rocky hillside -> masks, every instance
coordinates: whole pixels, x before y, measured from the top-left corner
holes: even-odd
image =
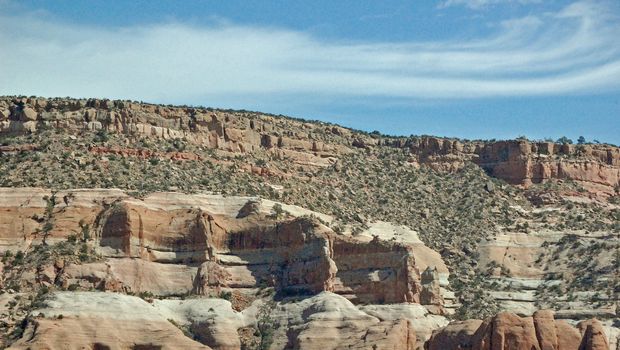
[[[619,336],[617,312],[620,288],[620,149],[610,145],[577,145],[521,140],[492,142],[420,137],[392,137],[347,129],[340,126],[251,112],[154,105],[124,101],[2,97],[0,105],[0,249],[3,255],[0,306],[3,345],[18,348],[179,348],[250,349],[318,348],[471,349],[617,349]]]
[[[490,142],[475,142],[427,137],[386,137],[379,134],[367,134],[324,123],[299,121],[283,117],[243,111],[225,111],[202,108],[150,105],[127,101],[18,98],[0,97],[0,133],[5,134],[20,134],[52,129],[73,134],[101,130],[112,133],[167,140],[181,140],[205,148],[237,153],[251,153],[261,150],[269,151],[270,156],[308,166],[329,166],[341,156],[354,152],[356,148],[374,148],[383,146],[408,150],[409,162],[427,165],[435,169],[454,171],[460,169],[469,161],[477,164],[491,175],[512,184],[529,185],[551,179],[564,179],[578,182],[592,192],[613,195],[620,191],[620,148],[607,145],[585,145],[555,144],[551,142],[529,142],[525,140]],[[200,159],[190,153],[177,152],[159,156],[175,159]],[[104,147],[90,149],[96,153],[123,153],[123,149]],[[129,154],[146,151],[138,149],[125,149]]]
[[[14,291],[5,294],[7,304],[21,317],[27,317],[33,306],[26,297],[29,292],[41,297],[42,290],[52,295],[51,300],[39,300],[33,305],[52,309],[35,311],[37,315],[71,316],[104,317],[96,313],[107,312],[108,301],[125,312],[140,299],[93,292],[102,291],[139,296],[153,304],[154,300],[174,308],[189,309],[162,320],[172,319],[182,327],[189,327],[193,337],[215,348],[239,348],[242,340],[250,343],[263,340],[254,338],[261,316],[255,313],[269,311],[269,320],[276,302],[284,308],[278,317],[292,317],[286,308],[309,308],[308,314],[333,311],[344,317],[360,324],[343,332],[364,333],[369,326],[397,330],[405,336],[418,333],[422,340],[429,337],[432,330],[447,323],[445,317],[429,315],[430,310],[441,315],[443,303],[438,272],[448,272],[439,255],[427,247],[411,233],[396,240],[374,238],[366,234],[351,236],[337,234],[325,225],[332,218],[302,208],[251,197],[223,197],[219,195],[186,195],[175,193],[157,193],[138,199],[118,190],[75,190],[59,192],[30,189],[3,189],[2,232],[12,234],[2,236],[6,251],[16,251],[22,254],[9,254],[5,260],[9,267],[4,274],[4,288]],[[29,320],[22,331],[17,324],[14,332],[33,332],[24,344],[53,344],[41,330],[38,319]],[[195,323],[192,317],[208,318],[211,306],[224,311],[228,316],[217,313],[211,317],[233,318],[218,320],[217,329]],[[275,337],[274,342],[302,342],[304,337],[292,335],[292,325],[269,330],[285,332]],[[89,298],[100,298],[102,305],[91,305],[92,315],[72,299],[71,292],[92,291],[80,294],[87,304]],[[397,315],[376,316],[385,313],[410,313],[423,321],[414,325]],[[236,333],[241,326],[251,328],[247,339]],[[194,306],[204,309],[205,315],[182,315],[193,311]],[[300,326],[310,321],[305,318],[289,321]],[[84,336],[84,346],[97,341]],[[380,337],[365,345],[387,341]],[[154,313],[144,302],[145,314]],[[341,307],[355,313],[342,315]],[[302,304],[288,305],[297,300],[305,300]],[[239,324],[240,312],[247,319]],[[36,219],[43,221],[41,229]]]

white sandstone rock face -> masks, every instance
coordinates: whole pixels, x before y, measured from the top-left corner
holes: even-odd
[[[188,327],[199,341],[207,344],[216,349],[238,349],[241,345],[238,333],[239,328],[252,326],[256,326],[256,306],[252,307],[240,312],[234,311],[230,302],[224,299],[204,298],[199,299],[175,300],[154,300],[153,305],[162,316],[168,320],[172,320],[177,324]]]
[[[14,345],[16,349],[45,347],[62,348],[61,343],[73,348],[95,344],[124,347],[131,343],[174,348],[172,341],[191,349],[237,349],[241,346],[237,330],[243,327],[256,327],[261,317],[268,317],[274,323],[272,349],[298,348],[303,349],[343,349],[348,348],[411,349],[420,348],[433,330],[444,326],[449,322],[443,317],[429,314],[423,306],[410,304],[354,306],[348,299],[333,293],[325,292],[303,299],[287,299],[271,304],[258,300],[241,312],[234,311],[229,301],[217,298],[171,299],[152,300],[148,302],[137,297],[107,292],[55,292],[46,299],[45,306],[32,312],[33,319],[28,327],[30,341],[22,340]],[[177,327],[189,330],[201,344],[186,338]]]
[[[154,300],[152,305],[161,315],[167,319],[171,319],[180,324],[188,325],[194,323],[212,320],[222,321],[235,327],[235,329],[254,325],[256,321],[256,313],[259,303],[241,312],[234,311],[230,302],[224,299],[216,298],[197,298],[195,299],[184,299],[186,300],[170,299]]]
[[[428,267],[436,267],[440,276],[441,286],[446,286],[448,283],[449,272],[447,267],[440,254],[426,246],[419,238],[418,232],[402,225],[397,225],[389,222],[379,221],[368,224],[368,229],[353,237],[363,241],[370,241],[375,236],[384,241],[392,241],[404,243],[413,247],[413,253],[420,272],[424,271]]]
[[[196,267],[177,264],[165,264],[128,258],[109,258],[105,262],[85,264],[68,264],[64,269],[68,285],[76,283],[88,289],[98,287],[103,283],[107,284],[107,290],[121,291],[126,290],[135,293],[148,292],[163,296],[176,295],[185,295],[192,291],[194,281],[198,268]]]
[[[485,266],[493,261],[498,263],[510,272],[512,276],[523,278],[536,279],[540,279],[544,273],[535,263],[544,240],[544,238],[522,233],[507,233],[496,235],[493,239],[481,242],[479,249],[481,257],[479,262],[481,266]]]
[[[124,349],[146,347],[154,347],[164,349],[182,348],[187,349],[209,349],[211,348],[192,340],[165,318],[151,305],[140,298],[113,293],[93,292],[57,292],[50,296],[45,307],[32,313],[33,319],[29,323],[25,331],[26,336],[11,346],[11,349],[69,349],[102,348]]]
[[[162,316],[148,303],[140,298],[116,293],[98,292],[56,292],[45,301],[46,307],[33,312],[33,316],[42,315],[48,318],[53,318],[61,315],[66,316],[86,317],[95,315],[99,317],[107,318],[115,320],[129,320],[134,321],[158,319]]]
[[[607,320],[603,322],[604,330],[608,337],[609,349],[616,350],[620,349],[620,328],[616,326],[613,326],[614,321],[610,320]]]
[[[157,192],[147,196],[142,200],[132,199],[131,203],[135,205],[142,205],[150,209],[155,209],[168,210],[198,208],[204,211],[214,214],[236,217],[243,206],[251,201],[257,203],[259,211],[264,214],[271,214],[274,205],[279,204],[283,210],[295,217],[307,215],[315,216],[321,219],[325,222],[329,223],[334,220],[331,216],[306,209],[298,206],[281,203],[257,197],[245,196],[226,196],[218,194],[187,194],[175,192]]]
[[[273,201],[266,199],[260,199],[261,209],[265,214],[269,214],[272,210],[274,205],[280,204],[283,210],[289,214],[295,217],[308,216],[314,216],[326,223],[329,224],[334,220],[332,216],[310,210],[299,206],[286,204]]]
[[[404,226],[382,221],[376,221],[368,225],[368,229],[358,235],[352,236],[356,239],[367,242],[372,240],[375,236],[382,240],[400,242],[412,247],[413,254],[417,267],[421,273],[429,267],[437,269],[437,273],[439,277],[440,291],[441,296],[444,300],[444,305],[446,313],[453,313],[456,306],[454,293],[449,289],[449,272],[448,268],[440,254],[427,246],[419,239],[419,233],[411,228]]]
[[[554,306],[556,318],[569,319],[583,319],[595,317],[606,319],[615,316],[617,311],[608,306],[596,306],[592,299],[610,302],[612,297],[603,291],[591,289],[595,288],[591,283],[581,286],[585,290],[568,294],[550,294],[549,290],[562,290],[562,280],[572,280],[583,271],[571,265],[575,258],[591,249],[596,250],[596,245],[618,245],[608,232],[588,232],[584,230],[562,231],[555,231],[548,228],[539,228],[527,232],[506,232],[498,234],[492,238],[481,242],[478,249],[479,257],[479,265],[490,273],[490,283],[496,284],[498,288],[490,293],[499,303],[501,310],[515,313],[521,316],[531,316],[533,312],[545,305],[540,303],[545,296],[554,300],[558,305]],[[612,249],[603,249],[587,263],[600,267],[611,266],[613,259]],[[597,277],[600,281],[614,277],[609,274]],[[540,213],[541,209],[535,209],[531,212]]]
[[[405,319],[391,320],[382,320],[359,309],[344,297],[328,292],[324,292],[312,297],[293,303],[278,303],[273,309],[270,316],[279,324],[274,334],[275,340],[272,349],[296,348],[303,349],[343,349],[348,348],[413,349],[415,345],[415,332],[411,322]]]
[[[424,306],[416,304],[406,304],[377,305],[365,305],[358,307],[364,312],[381,320],[394,320],[405,319],[410,321],[416,335],[417,340],[416,344],[422,344],[429,339],[432,334],[433,330],[446,326],[449,322],[447,318],[442,316],[430,314]]]

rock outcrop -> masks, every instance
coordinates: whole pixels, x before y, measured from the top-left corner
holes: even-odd
[[[22,338],[12,345],[9,349],[179,349],[197,349],[207,350],[211,348],[185,336],[182,331],[156,311],[150,304],[140,298],[111,293],[65,292],[56,294],[46,303],[46,307],[36,311],[28,321]]]
[[[551,142],[532,142],[525,140],[518,140],[491,142],[466,142],[430,137],[424,137],[417,141],[408,142],[409,147],[419,163],[428,165],[436,169],[452,171],[459,169],[469,160],[483,168],[490,175],[512,184],[527,186],[536,183],[541,183],[551,179],[573,180],[583,185],[589,191],[606,195],[614,195],[620,187],[620,149],[612,146],[591,144],[583,145],[559,144]]]
[[[441,349],[450,350],[476,349],[482,350],[609,350],[607,338],[600,323],[595,319],[581,322],[576,328],[564,321],[555,319],[552,310],[542,310],[534,313],[533,317],[520,317],[514,314],[503,312],[482,322],[477,320],[471,320],[451,324],[434,332],[432,336],[425,346],[427,350]]]
[[[269,115],[243,112],[218,111],[203,108],[177,107],[143,104],[129,101],[52,99],[36,98],[0,98],[0,127],[0,134],[15,134],[33,132],[45,127],[62,129],[68,132],[75,133],[85,130],[95,131],[102,130],[109,132],[169,139],[183,139],[212,148],[233,152],[252,152],[259,149],[272,150],[275,156],[313,166],[328,166],[334,155],[346,153],[348,148],[335,143],[326,143],[313,133],[329,132],[331,138],[344,138],[340,135],[351,133],[342,128],[316,126],[309,123],[296,123]],[[95,148],[95,152],[127,153],[122,150]]]
[[[271,349],[293,348],[298,349],[383,349],[412,350],[417,348],[415,330],[411,320],[404,319],[381,319],[362,311],[345,298],[326,292],[295,302],[278,302],[268,307],[258,302],[241,312],[233,311],[230,302],[220,299],[179,299],[154,300],[151,304],[137,297],[112,293],[92,292],[58,292],[48,297],[42,308],[35,310],[26,324],[25,337],[12,345],[9,349],[73,349],[84,348],[107,349],[217,349],[221,350],[240,349],[241,340],[237,330],[249,327],[255,327],[267,317],[277,323],[270,324]],[[183,331],[192,335],[196,342],[183,335]]]
[[[609,348],[607,337],[600,322],[595,319],[580,322],[577,327],[581,332],[583,336],[582,340],[579,347],[579,350],[605,350]]]
[[[513,184],[526,186],[554,179],[577,181],[589,191],[606,196],[616,193],[620,188],[620,149],[614,146],[597,144],[577,145],[521,140],[491,142],[469,141],[431,137],[396,138],[365,134],[326,124],[301,122],[259,113],[225,111],[202,108],[162,106],[118,100],[21,98],[1,97],[0,102],[0,134],[32,133],[42,128],[57,128],[69,133],[103,130],[108,132],[168,139],[182,139],[207,147],[229,152],[253,152],[265,149],[275,157],[311,167],[324,167],[335,163],[338,157],[361,148],[384,146],[408,149],[413,157],[411,161],[444,171],[456,171],[469,162],[476,163],[491,175]],[[93,152],[119,154],[137,154],[141,156],[155,156],[139,150],[94,147]],[[176,152],[156,155],[174,159],[194,159],[196,154]]]
[[[360,132],[318,122],[306,122],[252,112],[152,105],[127,101],[22,98],[0,97],[0,136],[7,139],[0,147],[3,186],[52,186],[63,190],[39,188],[0,188],[0,329],[4,332],[0,347],[11,344],[16,348],[205,348],[224,349],[257,348],[257,343],[271,342],[271,349],[297,348],[484,349],[616,349],[619,330],[612,325],[618,309],[613,295],[618,201],[613,195],[620,190],[620,150],[610,145],[572,145],[522,140],[485,142],[423,137],[398,138]],[[228,193],[256,193],[331,213],[334,217],[295,206],[254,197],[207,194],[206,189]],[[445,314],[466,317],[488,313],[486,308],[506,311],[486,320],[470,320],[448,324]],[[520,189],[488,178],[474,165]],[[451,264],[453,293],[448,282],[450,274],[443,258]],[[121,187],[127,190],[74,187]],[[550,306],[557,312],[535,311]],[[123,330],[114,336],[114,326]]]
[[[503,179],[512,184],[529,185],[533,183],[540,183],[550,179],[564,179],[576,181],[584,185],[587,189],[611,194],[615,193],[620,185],[620,149],[611,146],[555,144],[548,142],[531,143],[524,140],[506,141],[486,144],[479,150],[476,162],[492,176]]]
[[[425,346],[425,350],[460,350],[473,349],[472,340],[474,334],[479,329],[482,322],[481,320],[467,320],[465,321],[460,321],[452,322],[448,325],[433,333],[432,336]]]
[[[19,189],[1,188],[0,193],[0,235],[3,251],[24,252],[27,257],[44,245],[65,248],[68,242],[75,242],[85,251],[93,251],[97,256],[79,261],[62,255],[22,271],[16,282],[26,289],[39,285],[46,288],[75,291],[56,293],[45,307],[27,321],[26,337],[14,344],[15,348],[48,348],[82,347],[139,348],[146,346],[169,348],[181,334],[168,319],[190,332],[201,342],[179,341],[186,348],[201,348],[201,343],[216,349],[238,349],[242,338],[237,332],[248,327],[258,327],[257,305],[252,304],[266,290],[274,290],[274,298],[295,301],[280,303],[271,317],[279,321],[282,333],[275,337],[276,348],[292,347],[312,350],[319,342],[324,348],[338,349],[351,347],[409,349],[420,348],[433,330],[447,324],[443,311],[438,269],[448,271],[438,255],[419,241],[371,239],[364,235],[352,236],[337,234],[321,222],[329,222],[331,217],[298,207],[277,203],[282,209],[274,211],[275,202],[251,197],[228,197],[207,194],[155,193],[139,199],[119,190],[85,190],[57,191],[33,188]],[[156,317],[142,300],[124,294],[140,295],[172,313],[181,313],[187,316]],[[248,320],[232,311],[230,301],[223,306],[211,300],[213,296],[227,296],[236,310],[247,309]],[[154,332],[134,336],[144,324]],[[97,290],[114,293],[80,294],[79,290]],[[124,333],[114,336],[114,324],[124,327]],[[68,337],[66,332],[73,327],[77,328],[76,338]],[[179,301],[180,296],[194,296],[194,301]],[[422,286],[420,267],[427,270]],[[122,308],[137,309],[136,313],[124,316],[128,311]],[[211,308],[224,310],[210,317]]]
[[[149,291],[161,295],[192,293],[205,294],[225,288],[254,288],[260,285],[273,286],[283,295],[314,294],[324,291],[333,291],[359,303],[381,303],[420,302],[420,272],[415,261],[414,247],[402,243],[377,240],[365,241],[337,234],[314,219],[303,217],[277,220],[269,210],[271,202],[248,215],[246,204],[256,200],[248,197],[224,197],[216,195],[188,195],[169,193],[156,193],[139,200],[117,190],[79,190],[53,193],[42,189],[1,189],[0,235],[6,248],[26,250],[29,245],[45,239],[48,243],[62,241],[87,229],[97,250],[106,258],[106,262],[64,266],[61,275],[48,278],[65,284],[80,283],[104,290],[106,285],[133,292]],[[425,293],[430,304],[441,305],[440,300]],[[293,212],[313,214],[300,208],[287,206]],[[49,232],[43,233],[46,224]]]
[[[275,331],[273,348],[316,349],[346,349],[350,348],[371,349],[403,349],[411,350],[416,348],[416,337],[413,322],[403,317],[395,320],[378,318],[370,315],[358,309],[346,299],[330,293],[321,294],[295,303],[279,304],[273,311],[271,315],[274,319],[280,320],[280,327]]]
[[[44,307],[33,312],[25,331],[28,337],[13,344],[12,349],[67,348],[106,348],[137,348],[146,347],[168,349],[181,347],[191,349],[240,349],[240,340],[236,330],[256,326],[261,320],[261,303],[256,303],[242,312],[233,311],[229,302],[221,299],[158,300],[148,303],[136,297],[112,293],[90,292],[59,292],[49,297]],[[416,349],[416,328],[411,320],[406,318],[390,319],[379,318],[359,309],[346,299],[332,293],[326,292],[297,302],[281,302],[269,307],[268,317],[278,322],[273,327],[273,348],[317,349],[374,348],[411,350]],[[187,339],[178,328],[185,329],[203,344]],[[147,327],[143,332],[139,333],[140,327]]]
[[[478,248],[478,263],[486,268],[488,282],[496,284],[501,287],[489,292],[498,302],[503,310],[507,310],[520,315],[531,315],[540,307],[540,303],[545,297],[555,302],[556,317],[565,319],[606,318],[617,316],[615,308],[609,305],[598,305],[590,302],[595,294],[598,300],[609,300],[612,304],[615,297],[587,283],[571,298],[566,298],[558,287],[565,279],[570,280],[589,272],[575,263],[575,256],[582,256],[582,260],[594,266],[604,266],[613,260],[614,253],[620,242],[606,232],[576,232],[568,234],[560,231],[533,228],[530,233],[516,232],[509,232],[498,234],[492,238],[481,242]],[[599,269],[592,279],[603,280],[613,280],[615,269],[610,266],[608,269]],[[607,245],[611,248],[598,250],[597,246]],[[546,290],[558,290],[554,295]],[[587,255],[589,251],[597,254]]]

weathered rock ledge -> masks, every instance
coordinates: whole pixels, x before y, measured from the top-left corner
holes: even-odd
[[[59,191],[37,188],[0,188],[0,251],[22,252],[26,257],[42,245],[64,244],[76,240],[99,255],[97,261],[54,260],[14,274],[10,271],[3,275],[2,285],[11,278],[11,288],[24,291],[42,287],[61,291],[48,296],[47,307],[34,312],[27,320],[25,336],[14,344],[14,348],[78,348],[82,347],[141,348],[151,346],[173,349],[175,342],[189,348],[239,349],[241,328],[258,327],[257,309],[264,302],[263,293],[272,289],[278,306],[271,315],[279,324],[273,348],[293,347],[312,349],[319,340],[328,348],[387,346],[406,349],[419,348],[435,329],[446,324],[438,270],[446,280],[447,269],[438,254],[423,245],[413,233],[401,227],[397,233],[410,232],[398,240],[379,239],[391,233],[383,224],[374,237],[338,235],[328,227],[331,217],[301,208],[252,197],[228,197],[210,194],[154,193],[143,198],[137,198],[116,189],[94,189]],[[155,314],[148,303],[126,294],[148,296],[170,314]],[[202,344],[188,340],[173,324],[190,327]],[[221,318],[209,316],[212,308],[222,308]],[[6,295],[9,301],[21,296],[14,289]],[[234,304],[214,297],[229,295]],[[123,330],[119,336],[114,333],[118,326]],[[76,331],[72,337],[67,334],[68,328]],[[84,290],[102,291],[98,293],[79,292]]]
[[[329,124],[304,122],[265,114],[216,110],[203,108],[162,106],[127,101],[27,98],[0,97],[0,134],[13,134],[28,133],[47,128],[55,128],[71,133],[100,130],[131,135],[169,139],[181,138],[210,148],[233,152],[251,152],[264,149],[277,157],[308,166],[327,166],[334,163],[339,156],[352,152],[357,148],[384,146],[408,149],[413,157],[411,161],[445,171],[454,171],[473,161],[493,176],[514,184],[527,186],[533,183],[541,183],[550,179],[573,180],[583,185],[588,191],[606,196],[620,191],[620,148],[601,144],[574,145],[520,140],[491,142],[475,141],[463,141],[430,137],[398,138],[369,135]],[[130,153],[141,151],[97,148],[96,152]],[[165,155],[192,160],[193,154]]]
[[[3,187],[0,192],[0,245],[5,249],[28,251],[32,244],[60,242],[87,230],[93,245],[107,260],[101,263],[65,266],[58,274],[47,279],[65,284],[82,283],[94,288],[131,292],[149,291],[160,295],[192,293],[205,295],[223,288],[254,288],[270,285],[285,294],[313,294],[328,290],[343,295],[357,303],[382,303],[419,302],[423,292],[428,303],[442,303],[438,288],[424,290],[415,254],[422,259],[424,269],[439,259],[430,255],[420,241],[413,245],[376,239],[370,241],[337,234],[318,220],[322,217],[325,223],[330,217],[294,206],[282,205],[285,217],[277,217],[271,212],[275,202],[247,197],[225,197],[218,195],[188,195],[177,193],[154,193],[140,200],[118,190],[78,190],[58,192],[33,188],[8,189]],[[170,274],[169,278],[157,278],[163,274]]]

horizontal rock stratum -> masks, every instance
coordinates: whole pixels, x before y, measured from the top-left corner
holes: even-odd
[[[426,301],[433,312],[441,312],[442,304],[438,279],[421,282],[419,266],[447,271],[440,257],[418,240],[408,243],[339,235],[321,223],[332,219],[328,216],[297,207],[251,197],[227,197],[207,194],[155,193],[142,198],[135,198],[120,190],[77,190],[56,192],[35,188],[7,189],[0,189],[0,237],[3,251],[27,251],[42,245],[61,245],[88,231],[84,246],[92,247],[99,258],[91,262],[78,262],[60,257],[20,275],[18,283],[23,289],[38,283],[44,286],[73,290],[97,290],[109,292],[149,295],[155,298],[168,298],[228,295],[254,300],[261,290],[273,289],[277,297],[308,296],[329,292],[307,306],[314,310],[312,303],[337,302],[336,311],[345,313],[341,316],[323,316],[344,332],[333,337],[352,337],[336,347],[341,348],[348,344],[401,344],[413,349],[416,332],[422,342],[433,329],[446,323],[445,317],[432,315],[419,302]],[[136,306],[140,300],[93,294],[92,298],[101,298],[104,308],[87,311],[79,303],[88,303],[91,296],[76,294],[73,301],[70,291],[57,296],[50,306],[59,305],[63,318],[49,320],[49,310],[39,311],[48,318],[34,320],[30,324],[33,340],[24,343],[60,347],[66,339],[61,330],[64,324],[81,323],[81,333],[70,346],[85,346],[88,342],[122,348],[145,326],[163,334],[160,346],[170,346],[179,335],[165,318],[151,320],[145,324],[132,322],[123,327],[128,334],[111,338],[115,316],[109,316],[108,302],[119,309],[113,313],[125,320]],[[204,343],[218,349],[239,347],[239,341],[230,338],[240,328],[227,325],[203,326],[191,324],[212,335],[204,336]],[[298,342],[303,349],[307,336],[324,337],[319,328],[327,325],[322,320],[290,341]],[[361,340],[357,335],[368,332],[369,327],[379,333],[371,339]],[[289,321],[308,328],[309,319]],[[273,206],[280,206],[284,213],[277,217]],[[148,333],[140,336],[144,345],[150,337]],[[70,310],[83,310],[73,318]],[[290,317],[289,311],[277,317]],[[381,336],[386,332],[395,334],[389,337]],[[343,307],[356,312],[350,315]],[[109,324],[110,329],[96,327]],[[365,305],[359,310],[354,304]],[[284,340],[291,334],[281,334]]]
[[[216,110],[196,107],[176,107],[115,100],[85,99],[55,99],[0,97],[0,134],[31,133],[43,128],[55,128],[76,134],[85,130],[104,130],[110,132],[168,139],[182,138],[191,142],[212,148],[234,152],[252,152],[259,149],[268,150],[279,157],[307,166],[327,166],[354,148],[384,146],[408,149],[414,162],[430,166],[435,169],[454,171],[463,167],[466,162],[472,162],[483,168],[491,175],[511,183],[526,186],[552,179],[575,180],[593,193],[609,195],[620,192],[620,148],[602,144],[573,145],[548,142],[530,142],[526,140],[500,141],[465,141],[424,136],[407,138],[371,135],[328,124],[306,122],[253,112]],[[107,150],[99,147],[96,152],[124,153],[120,150]],[[189,154],[169,155],[189,160],[194,156]]]
[[[436,266],[445,271],[445,266],[438,255],[433,253],[419,241],[413,244],[350,237],[337,234],[319,221],[330,217],[297,207],[279,204],[290,217],[277,219],[271,212],[275,202],[249,197],[226,197],[219,195],[187,195],[179,193],[154,193],[140,200],[118,190],[77,190],[57,192],[37,188],[7,189],[0,189],[0,242],[4,249],[27,250],[32,244],[62,242],[88,228],[93,244],[102,256],[113,260],[103,263],[64,267],[60,275],[48,277],[53,280],[71,284],[75,279],[94,288],[113,285],[117,291],[150,292],[156,295],[178,295],[190,292],[204,295],[220,288],[252,288],[262,285],[275,287],[278,292],[297,294],[329,291],[344,295],[358,303],[378,303],[419,302],[422,288],[416,255],[423,259],[422,266]],[[53,226],[49,231],[44,232],[46,210],[51,210]],[[156,278],[167,270],[172,278]]]
[[[612,145],[514,141],[468,141],[427,136],[395,137],[352,130],[335,125],[252,112],[93,99],[0,97],[0,348],[37,349],[425,349],[618,349],[620,334],[617,321],[620,259],[620,196],[618,148]]]
[[[59,255],[5,277],[3,288],[26,290],[35,285],[69,291],[51,293],[42,299],[27,319],[22,336],[10,347],[15,349],[116,348],[134,348],[239,349],[254,337],[255,330],[271,323],[271,349],[343,349],[347,348],[436,349],[606,349],[607,339],[596,320],[579,327],[580,331],[560,321],[553,321],[553,314],[536,313],[533,318],[524,319],[506,313],[482,322],[450,324],[442,314],[443,301],[438,272],[448,273],[440,256],[402,228],[393,228],[384,222],[375,226],[373,239],[364,234],[353,236],[337,234],[326,225],[332,217],[301,208],[252,197],[239,197],[208,194],[155,193],[139,198],[115,189],[82,189],[59,191],[37,188],[1,188],[0,193],[0,237],[3,251],[23,251],[36,257],[43,244],[57,248],[77,239],[94,252],[94,260]],[[260,294],[273,289],[275,301],[265,301]],[[434,329],[434,336],[424,345]],[[8,295],[20,295],[13,290]]]

